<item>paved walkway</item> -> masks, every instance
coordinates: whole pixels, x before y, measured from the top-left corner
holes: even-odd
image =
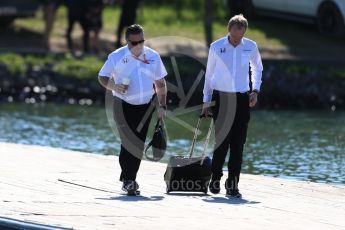
[[[166,164],[143,161],[141,167],[138,179],[141,189],[142,196],[134,197],[123,196],[120,190],[121,184],[117,179],[120,171],[117,157],[83,153],[45,147],[0,143],[0,217],[10,218],[16,220],[75,229],[184,229],[328,229],[345,229],[345,187],[339,187],[330,185],[311,183],[244,174],[241,179],[240,188],[244,199],[228,199],[224,197],[224,188],[218,196],[206,196],[199,194],[165,194],[165,185],[163,178]],[[17,224],[8,219],[0,219],[0,227],[10,223]],[[46,226],[37,226],[37,228],[46,229]]]

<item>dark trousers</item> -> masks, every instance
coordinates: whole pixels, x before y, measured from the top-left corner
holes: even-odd
[[[213,112],[215,123],[215,147],[212,162],[212,179],[219,180],[223,175],[223,171],[222,169],[229,150],[230,148],[230,154],[228,162],[228,179],[226,185],[227,189],[233,190],[237,190],[239,181],[242,162],[244,145],[246,140],[248,124],[250,119],[249,96],[247,93],[226,93],[214,90],[212,101],[214,101]]]
[[[85,15],[81,15],[79,16],[72,13],[69,13],[68,20],[68,26],[66,35],[68,47],[70,51],[74,51],[74,46],[72,38],[72,33],[74,25],[77,21],[81,25],[83,32],[83,48],[84,52],[88,52],[89,50],[89,23]]]
[[[121,169],[120,181],[131,180],[135,180],[138,172],[143,155],[143,152],[146,138],[153,111],[154,111],[154,103],[152,99],[150,103],[141,105],[133,105],[126,102],[118,98],[114,97],[114,117],[118,131],[119,131],[121,142],[121,148],[119,156],[119,161]]]
[[[137,7],[138,9],[141,0],[128,0],[123,2],[121,14],[118,26],[117,33],[117,40],[116,47],[119,48],[120,48],[121,44],[122,33],[125,28],[135,23],[136,19],[137,11]]]

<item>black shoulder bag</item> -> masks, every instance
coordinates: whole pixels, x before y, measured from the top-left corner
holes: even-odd
[[[145,155],[147,159],[153,161],[157,161],[161,160],[164,156],[166,151],[167,144],[166,135],[164,128],[160,119],[158,119],[156,124],[155,127],[154,133],[152,139],[147,146],[145,150]],[[153,157],[148,156],[147,151],[152,145],[152,147]]]

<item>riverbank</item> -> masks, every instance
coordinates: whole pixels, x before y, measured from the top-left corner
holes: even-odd
[[[206,229],[210,228],[227,229],[231,226],[235,228],[260,229],[303,229],[307,228],[320,229],[345,229],[343,217],[345,206],[344,187],[321,184],[279,179],[245,174],[241,177],[240,188],[244,199],[233,200],[224,198],[224,188],[219,195],[205,196],[194,194],[165,194],[165,184],[162,178],[166,164],[143,161],[138,178],[141,188],[142,196],[136,197],[129,197],[121,195],[120,189],[121,185],[118,180],[119,170],[118,159],[114,156],[105,156],[45,147],[0,143],[0,150],[2,159],[0,163],[0,189],[1,205],[0,216],[22,221],[76,229],[163,229]],[[7,223],[8,219],[0,219],[0,227]]]
[[[105,91],[99,84],[97,78],[98,72],[105,61],[94,56],[87,56],[83,58],[75,58],[70,55],[21,55],[12,53],[0,54],[0,102],[24,102],[28,103],[49,102],[55,102],[69,104],[104,104],[105,98]],[[312,62],[264,60],[265,71],[263,73],[263,81],[258,108],[279,109],[292,109],[296,108],[309,109],[345,109],[345,67],[341,64]],[[167,81],[171,84],[168,89],[168,104],[173,107],[178,105],[183,94],[187,95],[189,90],[193,89],[193,85],[201,71],[205,71],[205,65],[206,59],[196,59],[182,55],[171,54],[162,58],[168,72]],[[201,78],[194,90],[187,105],[191,106],[201,104],[203,85],[203,78]],[[177,76],[180,76],[184,92],[180,86],[178,93],[173,86],[178,86]]]

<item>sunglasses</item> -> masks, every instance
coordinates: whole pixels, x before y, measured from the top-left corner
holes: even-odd
[[[136,45],[141,44],[145,42],[145,40],[136,41],[132,41],[128,40],[133,46],[138,46]]]

